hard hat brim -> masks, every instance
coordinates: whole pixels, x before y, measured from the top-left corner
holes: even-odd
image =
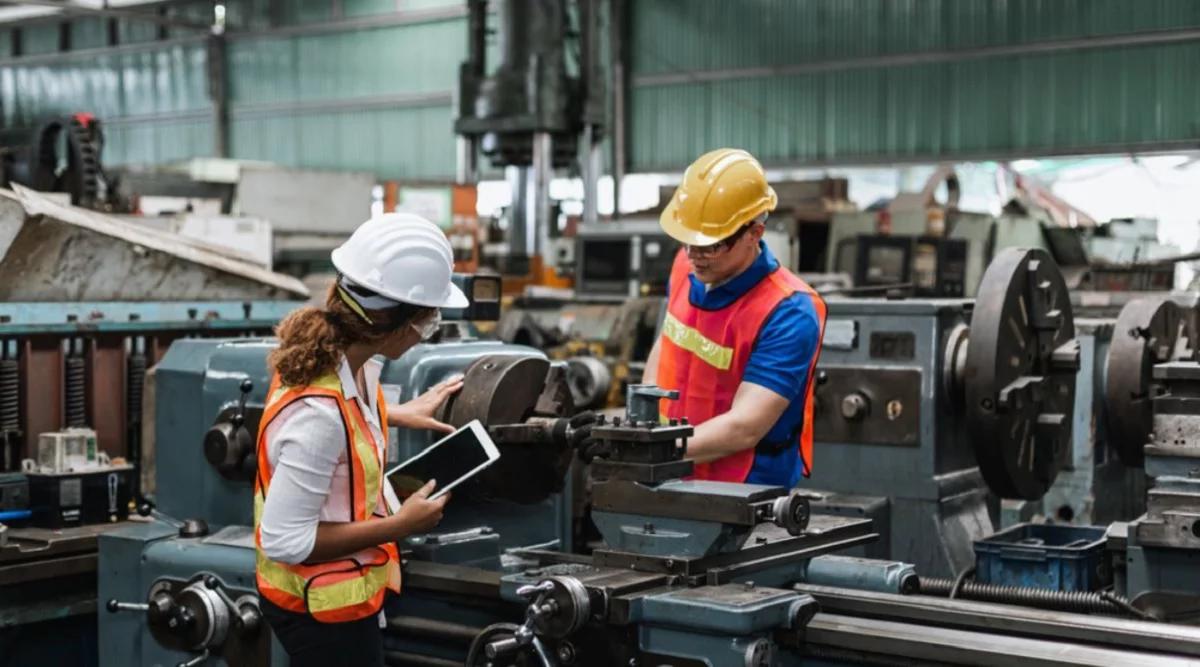
[[[465,308],[470,305],[470,301],[459,287],[452,282],[449,286],[449,291],[445,302],[439,307],[448,308]]]
[[[679,222],[676,213],[677,208],[674,197],[665,208],[660,217],[660,226],[667,235],[684,245],[704,247],[715,244],[733,234],[737,229],[733,229],[723,236],[711,236],[696,230],[689,229]]]

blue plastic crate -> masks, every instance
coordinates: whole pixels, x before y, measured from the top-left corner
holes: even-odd
[[[1105,527],[1043,524],[1020,524],[975,542],[976,568],[975,578],[978,582],[1000,585],[1040,588],[1063,591],[1086,591],[1097,590],[1108,583],[1103,561],[1106,531]]]

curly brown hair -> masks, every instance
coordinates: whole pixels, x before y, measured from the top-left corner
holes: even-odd
[[[356,343],[372,343],[380,341],[407,324],[425,318],[434,308],[405,304],[383,310],[363,310],[373,323],[369,323],[338,296],[336,283],[330,286],[323,308],[308,306],[292,312],[280,322],[275,331],[280,341],[279,347],[268,356],[268,364],[280,377],[284,386],[302,386],[336,369],[346,349]],[[359,292],[370,293],[359,287]]]

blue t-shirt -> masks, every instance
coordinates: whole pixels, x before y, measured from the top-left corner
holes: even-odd
[[[789,400],[789,405],[764,440],[770,443],[795,443],[803,422],[805,391],[809,370],[815,359],[820,336],[820,323],[811,297],[804,293],[796,293],[779,304],[766,320],[753,348],[742,379],[770,390]],[[760,252],[754,263],[742,273],[725,283],[710,290],[693,275],[689,274],[689,301],[694,306],[710,310],[727,307],[779,267],[779,263],[765,243],[760,241]],[[803,474],[803,463],[796,446],[790,446],[774,455],[757,452],[747,483],[796,487]]]

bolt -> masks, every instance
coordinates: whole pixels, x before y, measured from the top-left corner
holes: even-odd
[[[665,566],[669,569],[675,568],[674,567],[676,562],[672,559],[667,559],[665,562]]]
[[[574,662],[575,658],[575,651],[572,645],[568,642],[564,642],[557,650],[557,656],[560,662],[564,664],[570,664]]]

